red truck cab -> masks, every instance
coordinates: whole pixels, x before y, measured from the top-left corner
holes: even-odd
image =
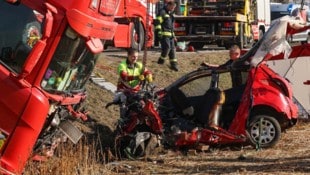
[[[114,20],[115,11],[119,4],[119,0],[88,0],[84,1],[38,0],[9,0],[0,2],[0,18],[1,22],[0,33],[0,144],[0,172],[4,174],[20,174],[24,167],[42,130],[45,123],[52,113],[60,106],[67,108],[75,116],[85,120],[85,116],[74,110],[73,106],[83,102],[86,96],[84,86],[94,67],[99,53],[104,50],[101,40],[109,40],[113,37],[116,27]]]

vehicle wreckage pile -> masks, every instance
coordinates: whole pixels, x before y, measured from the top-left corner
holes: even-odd
[[[201,144],[213,146],[232,145],[251,145],[257,148],[268,148],[274,146],[279,140],[282,132],[296,124],[299,113],[293,97],[293,89],[289,81],[276,72],[279,67],[275,66],[277,60],[294,59],[301,57],[309,57],[308,44],[298,45],[291,47],[285,39],[287,32],[299,31],[295,27],[297,23],[294,17],[284,17],[273,22],[270,28],[263,38],[259,41],[237,61],[225,68],[217,68],[201,67],[184,75],[173,83],[162,89],[156,90],[151,86],[146,85],[145,89],[135,94],[129,93],[124,93],[129,101],[114,101],[114,104],[127,106],[126,119],[117,125],[117,146],[119,155],[134,158],[144,156],[157,146],[162,144],[167,148],[192,148]],[[240,86],[222,89],[222,76],[233,71],[238,71],[244,75],[243,80],[244,84]],[[290,77],[298,80],[300,85],[307,86],[299,77]]]

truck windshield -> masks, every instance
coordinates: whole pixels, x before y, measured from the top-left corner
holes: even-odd
[[[70,93],[79,92],[83,90],[86,83],[91,73],[94,68],[98,55],[94,54],[87,49],[84,39],[75,32],[69,27],[64,33],[60,41],[41,83],[42,88],[50,92],[65,93]]]
[[[13,72],[20,73],[22,67],[36,42],[41,38],[42,34],[41,28],[44,23],[44,16],[22,4],[19,4],[18,6],[7,3],[4,1],[0,1],[0,19],[1,23],[0,28],[0,63],[6,67]]]

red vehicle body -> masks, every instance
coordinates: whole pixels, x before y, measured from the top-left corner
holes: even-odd
[[[153,44],[153,24],[152,26],[153,20],[153,9],[154,7],[150,1],[146,0],[122,0],[115,16],[115,21],[118,25],[117,26],[115,35],[112,41],[107,41],[104,46],[108,46],[110,45],[115,47],[124,48],[129,48],[131,47],[140,50],[144,49],[144,44],[146,44],[146,47],[151,47]],[[148,14],[150,15],[145,15]]]
[[[252,49],[247,52],[236,62],[231,67],[211,69],[207,67],[201,67],[181,77],[166,88],[154,92],[144,90],[135,94],[131,97],[127,96],[126,107],[127,111],[125,116],[126,122],[117,129],[116,141],[118,150],[121,155],[131,158],[135,158],[147,155],[158,145],[164,145],[168,148],[183,148],[194,147],[200,144],[204,144],[212,146],[251,145],[257,148],[269,148],[275,145],[279,140],[283,131],[290,128],[296,124],[298,115],[298,109],[293,100],[293,96],[291,84],[285,79],[268,67],[264,61],[252,67],[244,63],[255,57],[266,36],[263,40],[257,43]],[[231,71],[241,70],[242,78],[244,84],[234,87],[227,86],[227,78]],[[300,56],[300,54],[310,54],[307,52],[299,52],[301,47],[293,47],[294,51],[291,53]],[[217,120],[217,127],[211,127],[210,122],[213,118]],[[221,94],[224,94],[225,99],[223,102]],[[193,109],[189,113],[189,107]]]
[[[201,68],[186,75],[165,89],[166,94],[162,105],[169,109],[176,108],[175,113],[176,117],[170,118],[166,115],[162,115],[163,121],[169,127],[165,130],[170,137],[165,137],[174,140],[171,145],[179,147],[188,147],[195,146],[200,143],[213,146],[222,145],[233,145],[235,144],[246,145],[250,144],[254,146],[258,145],[263,148],[271,147],[275,145],[279,139],[282,131],[292,126],[296,123],[298,114],[297,106],[293,103],[293,99],[291,87],[287,81],[269,68],[264,63],[250,70],[247,77],[245,88],[234,87],[223,90],[227,102],[220,104],[221,108],[215,108],[219,103],[209,103],[215,96],[210,94],[215,94],[220,91],[218,87],[209,86],[208,83],[216,81],[219,85],[226,79],[222,77],[229,72],[229,69],[216,70],[212,70]],[[209,115],[218,114],[218,126],[216,129],[209,127]],[[188,107],[188,104],[192,106],[194,110],[194,114],[190,117],[183,114],[179,111],[185,110],[182,106]],[[176,99],[172,95],[175,88],[179,88],[184,95],[184,99],[180,98],[180,93]],[[186,87],[192,86],[193,88],[194,84],[205,84],[204,88],[195,87],[189,92]],[[211,78],[220,76],[217,80]],[[169,128],[175,128],[170,130]]]
[[[88,0],[84,1],[38,0],[9,0],[0,2],[0,18],[2,24],[0,28],[0,90],[1,94],[0,103],[0,172],[4,174],[21,174],[25,164],[34,148],[39,146],[36,141],[40,140],[44,143],[45,132],[61,124],[65,117],[70,117],[86,120],[87,116],[84,112],[79,110],[78,107],[86,97],[84,86],[94,67],[98,54],[104,50],[101,40],[111,40],[115,32],[117,25],[114,21],[115,11],[119,4],[119,0]],[[60,122],[54,123],[58,118]]]
[[[275,145],[281,137],[281,133],[297,123],[299,112],[294,100],[292,86],[287,79],[274,71],[267,65],[267,60],[283,60],[288,57],[294,59],[301,57],[310,58],[309,44],[304,44],[291,47],[285,39],[285,35],[309,28],[293,29],[286,30],[290,24],[296,22],[294,17],[287,17],[273,22],[271,27],[262,38],[249,50],[244,52],[240,58],[227,67],[223,68],[217,68],[201,67],[184,75],[167,87],[157,91],[152,95],[145,95],[140,99],[129,98],[134,102],[127,104],[129,122],[120,127],[123,132],[119,137],[126,138],[117,144],[118,148],[125,153],[127,157],[133,158],[147,155],[155,145],[165,145],[166,147],[181,148],[195,147],[201,144],[213,146],[250,145],[257,148],[269,148]],[[241,71],[242,85],[232,87],[232,82],[227,79],[233,71]],[[153,133],[156,137],[151,137]],[[304,80],[303,84],[308,82]]]
[[[305,30],[310,27],[298,29],[287,28],[291,23],[295,23],[294,17],[285,17],[273,22],[270,28],[263,37],[251,49],[246,52],[235,62],[228,67],[219,69],[214,68],[202,67],[185,75],[160,92],[162,99],[159,109],[165,128],[165,140],[173,146],[182,147],[193,147],[199,144],[205,144],[213,146],[226,145],[252,145],[261,148],[266,148],[274,146],[280,138],[281,132],[295,125],[299,114],[298,108],[293,99],[292,86],[287,80],[267,66],[266,61],[271,60],[277,60],[287,58],[295,59],[300,58],[306,59],[310,57],[309,48],[309,44],[298,45],[291,47],[285,39],[285,35]],[[237,70],[241,72],[243,85],[235,87],[227,87],[227,73]],[[289,77],[292,79],[296,79],[300,77]],[[216,128],[211,126],[215,123]],[[214,120],[217,122],[209,122]]]
[[[163,124],[157,109],[158,109],[158,97],[155,93],[155,87],[150,84],[146,83],[139,92],[126,91],[118,94],[120,98],[116,98],[113,102],[107,105],[107,108],[111,104],[116,104],[120,106],[120,109],[125,111],[119,119],[117,127],[115,131],[116,137],[116,142],[117,156],[122,157],[126,156],[129,158],[135,158],[143,156],[150,153],[159,143],[159,138],[163,133]]]

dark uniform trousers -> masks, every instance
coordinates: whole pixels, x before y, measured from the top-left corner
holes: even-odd
[[[167,37],[163,36],[161,40],[161,45],[162,49],[161,54],[161,59],[165,59],[168,55],[169,57],[170,63],[176,62],[175,55],[175,42],[173,37]]]

